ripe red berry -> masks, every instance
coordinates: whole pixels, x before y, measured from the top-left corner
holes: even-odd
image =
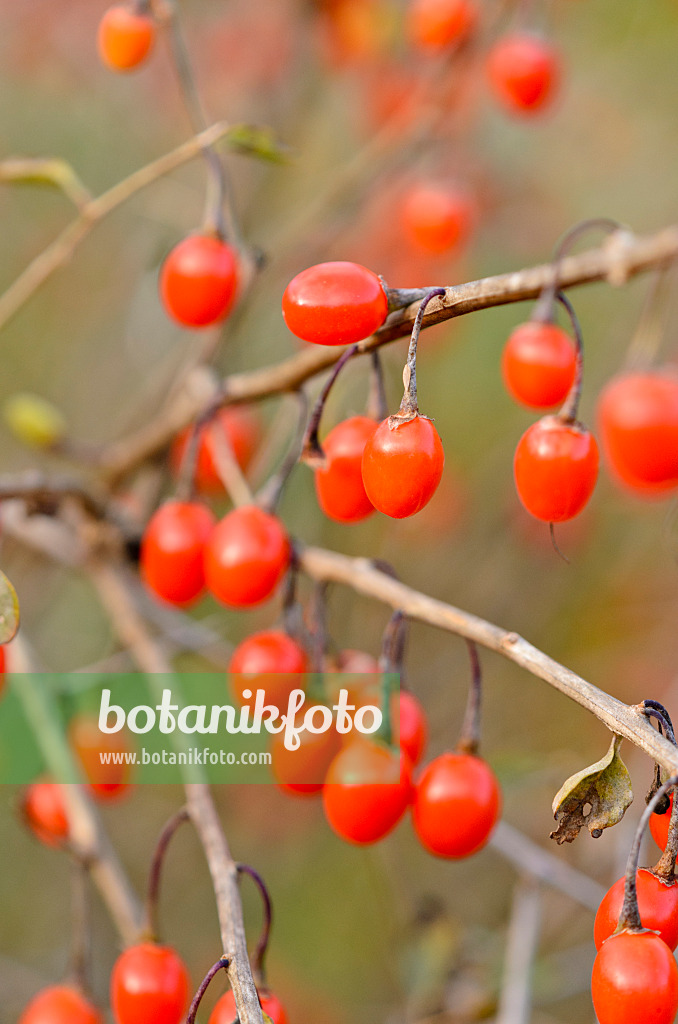
[[[519,441],[514,458],[514,475],[518,495],[525,508],[538,519],[554,523],[572,519],[581,512],[591,496],[597,479],[599,456],[595,438],[582,424],[565,422],[556,416],[547,416],[539,420],[528,429]]]
[[[418,512],[430,501],[440,481],[444,465],[444,454],[441,440],[431,419],[417,415],[413,419],[397,422],[393,427],[394,418],[384,419],[365,446],[362,463],[362,476],[368,498],[378,510],[394,518],[405,518]]]
[[[238,265],[237,254],[230,245],[216,237],[196,234],[187,237],[173,248],[162,265],[159,284],[162,301],[168,314],[180,324],[189,327],[202,327],[220,322],[228,315],[235,299],[238,283]]]
[[[354,416],[338,424],[329,432],[322,445],[326,459],[325,465],[315,471],[315,484],[318,501],[322,510],[329,518],[342,523],[359,522],[374,512],[374,507],[366,494],[362,476],[362,458],[365,445],[375,432],[377,425],[373,419],[363,416]]]
[[[124,758],[133,753],[125,729],[115,733],[105,734],[99,730],[97,716],[83,713],[72,718],[68,727],[69,742],[75,753],[89,782],[89,787],[94,796],[105,801],[118,799],[128,791],[130,787],[131,764],[127,763],[102,763],[101,754],[107,753]]]
[[[663,814],[653,813],[650,818],[649,827],[652,835],[655,841],[662,851],[665,849],[668,839],[668,834],[671,816],[671,811],[673,804],[673,794],[670,797],[670,808]]]
[[[323,792],[324,811],[330,826],[342,838],[359,845],[374,843],[389,833],[399,822],[412,798],[411,766],[406,754],[377,742],[359,738],[348,744],[330,764]]]
[[[659,936],[650,931],[634,932],[626,930],[612,936],[604,942],[595,959],[592,975],[592,1000],[599,1024],[672,1024],[678,1007],[678,968],[672,952]]]
[[[36,837],[45,844],[53,847],[62,845],[69,835],[69,823],[60,787],[57,783],[46,780],[40,780],[30,784],[23,793],[21,807],[24,818]]]
[[[678,944],[678,881],[667,883],[648,869],[640,869],[636,875],[638,907],[643,927],[658,933],[672,951]],[[594,924],[594,939],[597,950],[615,932],[621,911],[624,897],[625,878],[623,876],[608,890],[597,911]]]
[[[472,755],[447,751],[426,767],[416,783],[412,810],[414,827],[420,841],[425,848],[437,856],[451,858],[463,858],[480,850],[488,840],[501,811],[501,792],[493,771],[485,761]]]
[[[407,13],[406,25],[408,37],[415,46],[425,50],[438,50],[460,44],[467,39],[476,26],[478,19],[478,10],[473,0],[411,0]]]
[[[37,993],[24,1009],[19,1019],[19,1024],[104,1024],[104,1016],[84,995],[73,986],[64,984],[49,987]]]
[[[154,43],[156,31],[154,21],[149,15],[138,13],[130,6],[123,4],[117,4],[110,7],[104,14],[99,24],[97,42],[99,56],[103,63],[112,70],[125,72],[134,69],[144,62]]]
[[[314,265],[295,276],[285,290],[282,301],[283,316],[290,331],[303,340],[323,345],[349,345],[368,337],[384,322],[388,312],[388,299],[379,277],[369,269],[356,263],[338,261]]]
[[[270,629],[253,634],[240,643],[233,652],[228,667],[230,675],[230,690],[238,705],[253,703],[258,689],[266,691],[266,703],[278,707],[283,713],[287,708],[289,694],[296,688],[303,689],[306,681],[302,675],[308,671],[308,660],[305,650],[283,630]],[[250,689],[253,695],[250,699],[243,696],[244,689]]]
[[[409,691],[401,690],[398,696],[396,738],[400,746],[408,756],[412,766],[416,766],[422,758],[428,738],[428,724],[424,709],[420,701]]]
[[[475,204],[470,194],[460,187],[426,182],[421,182],[412,186],[403,197],[400,208],[400,214],[404,235],[413,246],[425,252],[437,254],[460,248],[466,243],[471,233],[476,217]]]
[[[208,1024],[232,1024],[237,1016],[235,1001],[232,990],[228,990],[217,1002],[209,1018]],[[263,1011],[270,1017],[273,1024],[288,1024],[288,1019],[285,1009],[277,996],[269,990],[259,989],[259,996]]]
[[[678,486],[678,375],[671,371],[651,370],[624,374],[612,379],[602,391],[598,403],[598,421],[603,453],[614,476],[624,485],[638,495],[650,497],[662,495]]]
[[[217,468],[219,445],[222,439],[229,445],[235,459],[241,469],[246,469],[258,445],[261,432],[259,421],[253,410],[245,406],[226,406],[220,410],[211,421],[198,429],[197,453],[194,477],[195,486],[201,494],[211,495],[223,492],[224,486]],[[171,447],[170,460],[175,477],[179,475],[193,429],[189,426],[177,435]]]
[[[187,1008],[190,985],[188,971],[182,960],[172,948],[148,942],[127,948],[118,958],[112,972],[110,984],[111,1007],[117,1024],[179,1024]]]
[[[162,600],[181,606],[191,605],[202,593],[205,585],[203,562],[205,544],[212,533],[216,521],[211,511],[205,506],[197,502],[170,500],[160,507],[149,520],[142,539],[140,559],[140,570],[145,583]]]
[[[524,34],[512,34],[499,39],[490,50],[487,60],[487,69],[490,83],[497,98],[511,112],[523,114],[536,114],[552,101],[559,85],[560,75],[560,60],[557,52],[547,41],[536,36]]]
[[[205,576],[209,592],[225,605],[233,607],[247,607],[258,604],[270,597],[287,570],[291,555],[291,545],[286,531],[279,519],[255,506],[247,505],[232,510],[215,527],[205,549]]]
[[[555,324],[541,321],[529,321],[516,327],[509,337],[502,354],[501,369],[504,383],[510,395],[518,402],[531,408],[548,408],[563,402],[574,382],[577,362],[577,351],[575,343],[567,333]]]
[[[341,738],[334,727],[325,731],[316,733],[308,731],[300,732],[300,746],[292,751],[284,746],[284,732],[273,734],[270,741],[271,770],[279,788],[284,792],[299,796],[312,796],[321,792],[329,766],[341,749]]]

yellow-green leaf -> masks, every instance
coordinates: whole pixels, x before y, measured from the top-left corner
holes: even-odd
[[[275,163],[285,163],[289,158],[289,151],[275,136],[272,130],[245,124],[238,124],[231,127],[226,136],[227,140],[232,148],[244,154]]]
[[[19,628],[19,604],[16,592],[11,582],[4,573],[0,570],[0,644],[5,644],[13,638]]]
[[[619,750],[622,740],[620,736],[614,735],[606,755],[596,763],[571,776],[560,789],[553,801],[554,816],[558,822],[558,827],[550,836],[560,844],[573,841],[585,824],[594,838],[599,837],[603,829],[618,824],[633,799],[630,776],[619,754]]]

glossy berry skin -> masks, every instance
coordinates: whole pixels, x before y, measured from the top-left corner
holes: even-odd
[[[107,67],[115,71],[122,72],[133,70],[143,63],[151,50],[154,43],[156,31],[153,19],[147,15],[135,12],[129,5],[117,4],[109,8],[104,14],[99,24],[97,39],[98,52],[101,60]]]
[[[492,770],[486,762],[472,755],[447,751],[426,766],[416,783],[412,811],[415,831],[422,845],[430,852],[440,857],[457,859],[469,856],[480,850],[489,838],[501,811],[501,794],[498,782]]]
[[[581,512],[593,492],[597,478],[599,461],[598,448],[594,436],[580,424],[564,422],[555,416],[541,418],[527,430],[518,443],[514,460],[514,477],[519,498],[527,511],[537,518],[549,522],[559,522],[571,519]]]
[[[335,261],[315,265],[297,274],[285,289],[282,301],[283,316],[290,331],[302,340],[324,345],[349,345],[368,337],[384,322],[388,312],[388,300],[380,279],[374,272],[359,264],[343,261]]]
[[[83,713],[72,718],[68,727],[68,736],[69,742],[89,782],[89,789],[96,798],[102,801],[117,800],[130,789],[131,764],[101,764],[100,752],[109,752],[113,754],[130,754],[132,750],[126,730],[108,734],[99,731],[97,716]]]
[[[326,457],[325,465],[315,471],[315,487],[320,508],[332,520],[344,523],[352,523],[360,521],[372,514],[375,510],[365,491],[362,475],[362,457],[365,446],[376,430],[377,424],[373,419],[363,416],[354,416],[338,424],[329,432],[322,445]]]
[[[24,818],[34,834],[45,845],[56,847],[61,846],[69,836],[69,824],[59,784],[46,780],[39,780],[30,784],[23,793],[21,807]]]
[[[362,463],[363,481],[368,498],[378,510],[394,518],[406,518],[418,512],[430,501],[441,479],[444,465],[444,454],[442,443],[431,419],[417,415],[413,419],[399,422],[391,427],[392,417],[383,421],[365,446]]]
[[[19,1024],[104,1024],[104,1015],[86,999],[84,995],[71,985],[64,984],[49,987],[37,993],[24,1009],[19,1019]]]
[[[655,370],[620,375],[609,382],[600,394],[597,413],[603,455],[617,480],[636,494],[643,497],[661,497],[678,486],[678,374]]]
[[[221,409],[211,421],[198,429],[197,454],[194,475],[194,482],[199,494],[216,495],[224,492],[224,485],[218,471],[218,452],[221,439],[228,444],[237,463],[243,470],[247,468],[260,440],[261,430],[259,421],[253,410],[244,406],[228,406]],[[176,436],[170,451],[170,461],[175,477],[179,476],[193,430],[190,426]]]
[[[205,576],[208,589],[217,600],[230,607],[249,607],[260,603],[270,597],[289,567],[291,552],[290,542],[286,530],[278,518],[252,505],[245,505],[232,510],[215,527],[205,549]]]
[[[672,1024],[678,1007],[678,968],[672,952],[659,936],[649,930],[637,933],[624,931],[610,937],[602,946],[594,963],[592,975],[592,1000],[599,1024]]]
[[[670,796],[670,807],[665,814],[659,814],[653,813],[650,818],[649,827],[651,833],[655,841],[662,851],[665,849],[668,839],[668,834],[673,803],[673,795]]]
[[[148,942],[127,948],[118,958],[111,973],[110,990],[111,1005],[116,1024],[148,1024],[151,1020],[155,1024],[179,1024],[188,1006],[190,981],[187,969],[180,957],[172,948]]]
[[[226,318],[234,303],[238,285],[238,265],[237,254],[231,246],[215,237],[204,235],[190,235],[173,248],[166,258],[161,268],[159,285],[161,298],[166,311],[176,322],[187,327],[205,327],[219,322]]]
[[[408,36],[413,45],[423,50],[436,51],[463,43],[475,28],[478,20],[478,10],[473,0],[411,0],[407,13],[406,27]]]
[[[306,680],[302,675],[308,671],[308,658],[303,648],[284,631],[272,629],[253,634],[245,639],[233,651],[228,668],[230,675],[230,689],[237,705],[253,704],[258,688],[266,691],[266,704],[277,706],[282,712],[286,711],[290,692],[296,688],[304,688]],[[252,698],[245,698],[242,693],[246,688],[253,692]]]
[[[673,950],[678,946],[678,882],[667,884],[647,869],[640,869],[636,876],[638,907],[643,927],[659,933],[663,941]],[[596,948],[600,949],[604,941],[612,935],[616,929],[623,903],[625,879],[622,877],[608,890],[597,911],[594,924],[594,939]]]
[[[398,696],[397,719],[397,737],[400,747],[407,755],[413,767],[419,763],[425,750],[428,738],[428,723],[424,709],[420,701],[409,691],[401,690]]]
[[[388,747],[378,742],[360,738],[350,743],[338,754],[329,767],[323,791],[323,800],[325,815],[330,825],[337,835],[353,844],[365,845],[377,842],[393,830],[403,816],[412,796],[411,766],[406,754]]]
[[[487,60],[487,68],[490,84],[497,98],[508,111],[523,115],[531,115],[540,112],[553,100],[558,88],[560,77],[560,61],[556,50],[544,40],[536,36],[521,34],[512,34],[499,39],[490,50]]]
[[[203,562],[205,546],[215,527],[215,518],[210,510],[200,503],[169,500],[157,510],[148,523],[142,539],[140,558],[140,571],[146,585],[157,597],[169,603],[185,607],[197,600],[204,591],[205,581]]]
[[[528,321],[514,329],[509,337],[502,353],[501,368],[504,383],[511,397],[521,404],[530,408],[549,408],[563,402],[571,388],[575,378],[577,359],[576,345],[568,334],[555,324],[539,321]]]
[[[401,200],[400,214],[404,235],[413,246],[427,253],[439,254],[460,248],[468,241],[476,218],[475,205],[470,195],[461,188],[433,183],[417,183],[408,190]]]
[[[232,1024],[237,1016],[235,1001],[232,990],[228,990],[217,1002],[209,1018],[208,1024]],[[271,1019],[274,1024],[288,1024],[288,1017],[284,1007],[277,996],[269,990],[259,989],[260,1002],[263,1010]]]

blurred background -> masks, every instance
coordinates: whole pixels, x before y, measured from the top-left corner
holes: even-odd
[[[184,0],[179,8],[208,117],[268,126],[290,151],[284,165],[227,157],[244,237],[266,255],[265,266],[246,298],[221,331],[214,363],[222,374],[271,364],[300,350],[279,314],[282,291],[294,273],[321,259],[356,259],[383,275],[391,286],[448,285],[545,262],[562,232],[584,217],[612,216],[643,235],[675,222],[678,143],[675,80],[678,10],[673,0],[554,0],[518,6],[481,0],[479,29],[460,53],[430,56],[407,44],[404,0]],[[511,465],[516,442],[535,417],[505,395],[498,366],[508,332],[531,313],[528,304],[480,312],[424,332],[418,371],[421,411],[434,418],[447,452],[444,480],[429,506],[413,520],[391,521],[378,514],[352,528],[329,522],[316,505],[311,470],[298,465],[285,491],[280,511],[292,534],[309,543],[389,561],[406,583],[518,633],[587,679],[628,703],[651,697],[675,708],[678,533],[674,500],[646,503],[619,491],[604,472],[587,510],[556,533],[568,565],[553,551],[546,526],[528,517],[515,496]],[[215,793],[235,858],[256,866],[270,885],[276,911],[268,980],[288,1005],[291,1024],[433,1021],[446,1024],[493,1017],[517,872],[493,847],[464,863],[440,862],[422,852],[406,819],[389,839],[371,849],[353,849],[331,834],[317,800],[286,797],[272,786],[233,787]],[[138,194],[92,231],[73,257],[1,330],[0,403],[19,391],[36,392],[62,409],[72,438],[105,443],[144,423],[178,373],[199,352],[202,338],[170,324],[157,299],[157,269],[170,247],[201,223],[205,171],[197,160]],[[98,0],[0,0],[0,158],[54,156],[69,162],[95,195],[192,134],[163,39],[137,73],[117,76],[100,65],[94,39],[106,5]],[[586,833],[565,849],[550,842],[552,797],[567,776],[604,755],[610,737],[596,719],[498,656],[481,654],[484,671],[483,753],[502,780],[506,821],[607,888],[620,874],[651,777],[650,761],[624,745],[637,799],[622,824],[594,842]],[[0,798],[2,924],[0,928],[0,1021],[12,1023],[35,990],[60,978],[68,963],[69,865],[66,855],[41,846],[20,823],[16,792],[3,787]],[[3,536],[2,565],[20,594],[24,635],[45,668],[64,671],[100,664],[117,651],[110,626],[87,580]],[[591,1024],[590,971],[594,956],[591,913],[544,885],[541,929],[534,976],[533,1024]],[[637,336],[654,282],[651,274],[616,289],[601,283],[569,292],[583,326],[586,367],[580,417],[593,425],[597,394]],[[220,953],[215,911],[201,851],[190,830],[183,831],[169,854],[161,917],[164,937],[184,955],[196,984]],[[560,52],[563,79],[555,102],[538,117],[511,117],[493,99],[483,65],[492,41],[518,24],[541,31]],[[425,704],[431,724],[428,758],[456,742],[470,677],[464,642],[414,623],[406,655],[407,682]],[[74,216],[65,197],[47,186],[1,185],[0,291],[4,289]],[[472,225],[464,243],[438,255],[415,249],[398,214],[413,181],[457,182],[472,199]],[[182,795],[170,787],[148,787],[102,809],[108,829],[133,882],[141,890],[155,838]],[[336,586],[329,594],[329,630],[335,645],[377,653],[389,610]],[[279,616],[278,598],[254,611],[235,614],[207,598],[192,613],[220,638],[222,652]],[[324,428],[365,407],[366,363],[358,360],[343,373],[325,411]],[[118,939],[95,897],[92,955],[95,994],[103,1004]],[[675,362],[678,319],[671,270],[653,306],[660,362]],[[1,426],[1,472],[69,466],[25,449]],[[260,415],[278,437],[294,429],[291,398],[262,401]],[[382,351],[390,405],[398,407],[405,339]],[[243,896],[252,940],[259,926],[258,897],[245,886]],[[179,652],[176,665],[191,670],[214,667],[206,654]],[[261,479],[281,452],[270,440],[255,469]],[[172,478],[163,464],[160,489],[170,494]],[[649,842],[646,863],[658,856]]]

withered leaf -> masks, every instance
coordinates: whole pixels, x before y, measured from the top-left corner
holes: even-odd
[[[558,828],[549,836],[559,844],[573,841],[585,824],[593,837],[598,838],[604,829],[618,823],[633,800],[630,776],[619,754],[622,737],[614,735],[608,751],[602,759],[570,777],[555,796],[553,803],[554,816],[558,822]]]

